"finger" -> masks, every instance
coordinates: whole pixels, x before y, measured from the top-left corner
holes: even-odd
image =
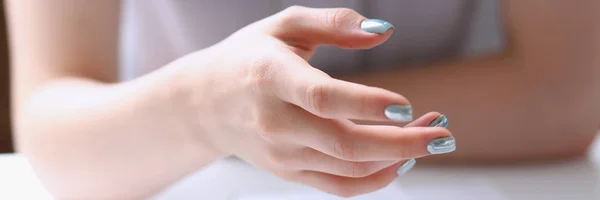
[[[405,128],[410,127],[426,127],[431,125],[439,118],[443,115],[437,112],[429,112],[417,119],[404,126]]]
[[[355,49],[364,49],[371,48],[384,42],[392,33],[393,27],[390,23],[380,20],[369,20],[355,11],[347,8],[310,8],[298,6],[293,6],[273,16],[275,25],[271,26],[267,31],[274,36],[294,46],[299,45],[305,48],[313,48],[317,45],[322,44],[334,45],[342,48]]]
[[[375,191],[385,187],[395,180],[397,176],[396,171],[402,163],[397,163],[366,177],[358,178],[352,178],[339,176],[313,171],[303,171],[298,173],[290,178],[293,181],[312,186],[322,191],[339,196],[346,197],[350,197]]]
[[[358,125],[351,129],[346,129],[345,133],[337,133],[337,136],[332,135],[333,140],[327,141],[320,141],[318,148],[337,158],[352,161],[398,160],[423,157],[428,155],[446,153],[453,151],[455,147],[454,140],[447,129],[430,127],[414,127],[402,128],[394,126],[372,126]],[[446,151],[430,151],[431,148],[439,149],[444,148],[450,149]],[[439,141],[439,139],[444,139],[444,141]]]
[[[300,170],[316,171],[339,176],[357,178],[369,176],[379,171],[397,163],[399,161],[382,161],[360,162],[355,162],[342,160],[323,153],[307,147],[306,148],[298,149],[285,156],[289,159],[287,166],[292,166],[293,169]]]
[[[354,119],[378,121],[387,121],[391,120],[400,121],[412,121],[412,108],[408,100],[399,94],[384,89],[353,83],[331,78],[317,69],[313,68],[300,58],[294,55],[286,60],[287,65],[282,65],[274,79],[273,84],[270,86],[277,97],[285,101],[296,105],[316,115],[324,118],[343,119]]]
[[[297,108],[294,115],[295,123],[287,124],[286,130],[294,130],[294,133],[290,133],[282,134],[287,140],[292,141],[300,145],[307,146],[336,158],[348,161],[362,162],[367,161],[380,161],[401,160],[426,156],[432,154],[449,153],[455,149],[454,140],[450,131],[444,128],[436,127],[411,127],[403,128],[395,126],[361,125],[356,125],[347,120],[343,120],[323,119],[306,112],[301,109]],[[421,122],[420,118],[417,122]]]
[[[426,127],[428,126],[438,118],[442,116],[440,115],[443,115],[437,112],[429,112],[417,119],[403,126],[404,127]],[[403,124],[396,122],[380,122],[376,121],[356,120],[352,120],[354,123],[364,125],[388,125],[399,126]],[[446,126],[447,124],[447,120],[445,124]],[[440,127],[444,127],[444,126],[440,126]]]

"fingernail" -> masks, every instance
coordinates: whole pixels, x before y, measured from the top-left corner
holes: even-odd
[[[398,168],[396,172],[397,172],[398,175],[402,175],[406,173],[412,169],[416,163],[416,161],[415,159],[411,159],[407,161]]]
[[[384,112],[385,115],[388,119],[396,121],[412,121],[412,108],[411,106],[397,105],[389,105],[391,106],[387,106]]]
[[[448,120],[446,116],[442,114],[434,120],[429,124],[429,127],[441,127],[445,128],[448,127]]]
[[[453,137],[448,137],[444,138],[439,138],[432,141],[428,144],[427,150],[432,154],[441,154],[448,153],[452,152],[456,150],[455,138]]]
[[[394,28],[394,26],[390,23],[386,21],[379,19],[366,19],[360,24],[361,29],[367,32],[372,33],[382,34],[389,30],[390,28]]]

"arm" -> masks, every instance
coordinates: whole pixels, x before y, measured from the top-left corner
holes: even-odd
[[[12,56],[13,113],[16,142],[19,151],[27,156],[46,187],[58,198],[71,199],[84,198],[87,194],[98,198],[111,199],[115,197],[140,198],[155,192],[212,159],[215,156],[203,149],[194,148],[183,142],[181,130],[172,127],[183,127],[169,115],[178,108],[170,103],[172,92],[166,89],[172,82],[167,80],[169,73],[164,70],[130,82],[117,83],[117,61],[116,57],[120,1],[103,1],[24,1],[6,1],[9,18]]]
[[[472,60],[363,75],[348,75],[340,78],[355,82],[385,88],[402,94],[411,99],[417,113],[429,110],[438,110],[447,114],[451,122],[451,127],[460,143],[457,152],[442,158],[456,161],[465,160],[501,161],[521,159],[525,160],[577,155],[584,153],[595,135],[600,121],[600,69],[599,65],[600,45],[600,12],[600,3],[596,1],[567,1],[553,0],[542,3],[529,1],[511,0],[502,0],[501,5],[509,43],[505,52]]]
[[[220,155],[235,155],[284,179],[308,185],[329,193],[345,196],[364,194],[385,187],[397,177],[397,168],[410,169],[410,159],[451,152],[454,148],[452,133],[443,127],[425,127],[440,117],[439,113],[432,112],[415,120],[405,127],[357,125],[345,119],[374,120],[408,120],[411,114],[408,102],[403,96],[386,90],[337,80],[310,66],[307,62],[317,45],[325,44],[364,49],[381,44],[392,33],[375,34],[356,26],[365,21],[364,17],[350,9],[318,9],[292,7],[241,29],[216,45],[184,56],[147,75],[128,82],[116,83],[115,59],[118,1],[19,1],[8,1],[13,55],[15,128],[19,150],[27,156],[40,179],[49,191],[58,199],[138,199],[147,197]],[[385,23],[379,22],[377,26],[390,29]]]

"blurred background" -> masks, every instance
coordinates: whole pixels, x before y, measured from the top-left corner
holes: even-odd
[[[0,67],[0,153],[7,153],[13,151],[11,134],[9,101],[10,97],[9,92],[9,85],[10,79],[9,72],[8,47],[7,43],[6,24],[5,16],[4,11],[4,1],[0,1]]]

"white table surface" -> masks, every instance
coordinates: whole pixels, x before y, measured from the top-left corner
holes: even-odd
[[[588,157],[574,160],[551,163],[531,165],[451,167],[438,166],[434,167],[417,165],[413,170],[383,190],[356,198],[359,199],[397,199],[394,193],[400,191],[426,194],[425,197],[411,199],[463,199],[467,196],[471,199],[560,200],[600,200],[600,136],[592,148]],[[252,167],[236,159],[224,159],[215,162],[166,189],[154,199],[235,199],[267,194],[321,194],[317,191],[301,185],[285,182],[263,171]],[[50,195],[45,191],[33,173],[27,161],[23,156],[12,154],[0,154],[0,199],[53,199]]]

